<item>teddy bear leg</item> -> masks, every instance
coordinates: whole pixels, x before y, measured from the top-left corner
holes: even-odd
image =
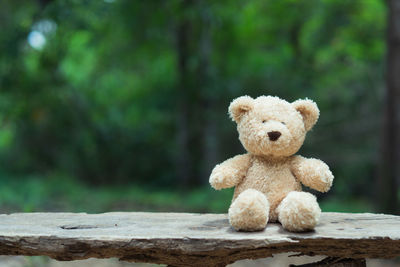
[[[320,208],[316,200],[316,197],[310,193],[293,191],[289,193],[281,202],[277,209],[278,213],[278,219],[284,228],[290,231],[297,232],[305,231],[314,229],[314,228],[318,222],[321,212]]]
[[[257,231],[262,230],[265,228],[268,221],[269,211],[269,203],[265,195],[259,191],[254,189],[247,189],[240,194],[234,201],[231,205],[228,212],[230,224],[238,231]]]

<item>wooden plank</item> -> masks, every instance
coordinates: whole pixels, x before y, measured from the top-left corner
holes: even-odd
[[[400,216],[376,214],[323,213],[320,222],[315,231],[306,233],[293,233],[283,230],[279,223],[269,224],[264,231],[250,233],[236,232],[230,227],[225,214],[150,213],[135,212],[129,213],[116,212],[100,214],[70,213],[27,213],[0,215],[0,255],[45,255],[60,260],[73,260],[93,257],[98,258],[116,257],[123,260],[169,264],[175,266],[222,266],[241,259],[253,259],[271,256],[276,253],[293,252],[308,255],[323,255],[346,258],[391,258],[400,256]]]
[[[328,267],[326,266],[333,267],[366,267],[366,261],[365,259],[361,259],[341,258],[336,258],[328,257],[318,262],[311,263],[299,265],[291,265],[288,267]]]

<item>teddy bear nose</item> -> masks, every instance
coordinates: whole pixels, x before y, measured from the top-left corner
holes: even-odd
[[[268,132],[269,139],[272,141],[274,141],[278,140],[281,135],[282,134],[278,131],[270,131],[272,132]]]

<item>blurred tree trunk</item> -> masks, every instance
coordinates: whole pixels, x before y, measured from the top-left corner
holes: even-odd
[[[190,21],[185,14],[190,7],[192,1],[182,1],[180,8],[181,17],[178,22],[176,32],[178,80],[177,115],[177,149],[178,147],[177,156],[177,172],[180,185],[184,188],[190,184],[190,179],[192,175],[192,162],[189,144],[189,139],[190,135],[189,128],[189,119],[190,115],[189,106],[190,92],[191,88],[190,83],[190,76],[188,62],[190,58],[189,41],[190,43],[189,35],[191,31],[191,26]]]
[[[211,32],[212,22],[212,12],[207,2],[201,0],[200,5],[200,11],[201,31],[199,53],[199,80],[202,102],[200,109],[203,117],[204,125],[202,125],[202,137],[203,141],[202,146],[202,155],[201,174],[198,179],[198,184],[206,184],[212,169],[216,164],[218,152],[217,127],[217,123],[215,113],[216,98],[215,77],[215,72],[212,68],[211,59],[213,44]]]
[[[381,211],[391,213],[400,214],[398,196],[397,198],[400,173],[400,0],[388,0],[388,16],[387,41],[386,90],[384,110],[384,130],[382,144],[383,146],[382,153],[381,175],[378,184],[378,198]]]
[[[46,6],[52,2],[54,1],[52,0],[38,0],[38,2],[40,5],[42,9],[46,7]]]
[[[216,140],[217,124],[213,117],[215,102],[214,92],[212,86],[212,75],[210,59],[212,50],[211,23],[211,10],[205,1],[190,1],[186,0],[180,2],[179,11],[180,16],[178,21],[176,34],[177,44],[178,72],[178,83],[179,93],[178,97],[177,134],[178,153],[177,164],[179,180],[183,188],[200,185],[207,183],[211,165],[215,165],[216,159]]]

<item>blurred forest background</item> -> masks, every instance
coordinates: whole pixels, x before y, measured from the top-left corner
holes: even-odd
[[[121,210],[227,212],[233,190],[214,191],[208,184],[208,177],[215,164],[244,151],[238,139],[236,125],[228,118],[227,108],[233,98],[243,95],[276,95],[289,101],[307,97],[317,101],[322,115],[300,151],[302,155],[319,158],[328,163],[335,176],[334,186],[328,194],[318,194],[323,211],[381,211],[398,213],[399,185],[397,142],[399,123],[390,116],[396,113],[396,97],[385,97],[390,90],[390,79],[400,75],[400,67],[389,75],[385,75],[388,63],[391,39],[387,37],[390,8],[385,0],[282,0],[214,1],[178,0],[158,1],[106,0],[102,1],[76,0],[0,0],[0,212],[31,211],[76,211],[99,212]],[[400,63],[400,33],[394,43]],[[393,90],[400,92],[400,83]]]

